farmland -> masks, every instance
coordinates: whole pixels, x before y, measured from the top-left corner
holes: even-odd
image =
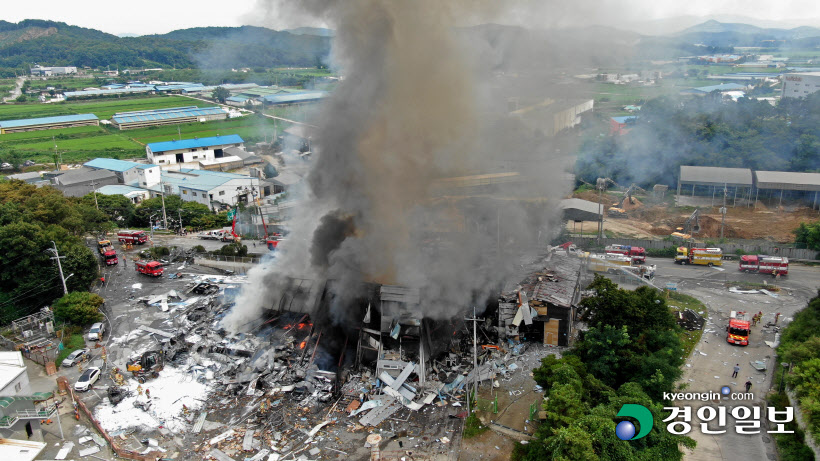
[[[214,104],[199,100],[180,96],[150,96],[152,97],[120,98],[89,101],[65,102],[46,104],[35,103],[31,104],[6,104],[0,105],[0,120],[7,120],[87,113],[92,113],[102,120],[110,118],[114,113],[121,112],[156,109],[184,106],[196,106],[200,107],[213,106]]]
[[[237,134],[250,141],[272,139],[274,132],[274,120],[261,117],[248,116],[229,120],[126,130],[122,131],[109,126],[90,126],[51,130],[35,131],[0,135],[0,156],[15,158],[19,160],[30,159],[40,163],[52,162],[56,145],[64,163],[80,163],[96,157],[123,158],[144,157],[144,145],[148,143],[178,139],[181,132],[183,138],[204,137],[231,134]],[[109,119],[115,112],[122,112],[184,106],[213,106],[210,102],[179,96],[156,96],[150,97],[100,100],[83,102],[68,102],[53,104],[0,104],[0,120],[86,113],[93,113],[103,120]]]

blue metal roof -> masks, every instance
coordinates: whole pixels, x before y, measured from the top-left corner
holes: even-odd
[[[621,116],[617,117],[611,117],[611,119],[617,123],[622,124],[624,124],[637,119],[637,116]]]
[[[273,104],[293,103],[318,100],[327,97],[328,93],[323,91],[317,91],[315,92],[308,92],[284,94],[274,94],[265,96],[262,98],[266,103]]]
[[[250,99],[250,98],[242,96],[233,96],[225,98],[225,101],[238,102],[242,103]]]
[[[110,185],[102,186],[95,191],[104,195],[126,195],[135,192],[146,192],[146,190],[126,185],[121,185]]]
[[[155,88],[158,91],[169,91],[182,90],[188,88],[199,87],[203,87],[204,85],[200,83],[181,83],[177,84],[161,85],[156,85]]]
[[[154,91],[154,87],[133,87],[131,88],[119,88],[95,90],[73,91],[68,91],[63,93],[66,99],[74,97],[95,96],[117,94],[142,93]]]
[[[254,179],[251,177],[237,174],[206,170],[186,169],[183,168],[178,171],[162,171],[161,175],[164,184],[172,186],[172,191],[177,194],[179,187],[196,190],[208,191],[220,186],[229,181],[236,179]]]
[[[166,109],[151,111],[146,111],[116,114],[111,118],[116,124],[164,120],[171,120],[181,118],[224,114],[225,112],[219,107],[213,107],[197,108],[193,106],[187,107]]]
[[[107,158],[96,158],[85,163],[84,166],[96,169],[103,169],[118,172],[124,172],[143,165],[139,163]]]
[[[12,128],[48,124],[68,122],[74,122],[94,120],[98,120],[97,116],[93,114],[79,114],[75,115],[70,115],[46,117],[26,119],[12,120],[4,121],[0,122],[0,128]]]
[[[231,144],[243,143],[244,141],[239,135],[234,134],[230,135],[180,140],[175,140],[163,142],[151,143],[146,145],[154,154],[172,150],[197,148]]]

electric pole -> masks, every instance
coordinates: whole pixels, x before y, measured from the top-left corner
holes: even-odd
[[[722,214],[721,228],[720,235],[720,239],[723,240],[724,236],[725,217],[727,212],[726,205],[727,188],[725,183],[723,193],[724,191],[723,198],[723,205],[720,209],[720,213]]]
[[[65,256],[59,256],[58,250],[54,241],[51,242],[55,246],[47,250],[54,252],[55,256],[51,257],[51,259],[56,259],[58,266],[60,276],[65,295],[69,294],[68,293],[66,283],[63,273],[60,260],[61,258],[65,258]]]
[[[483,321],[484,319],[476,318],[475,305],[473,309],[473,317],[465,319],[465,321],[471,321],[474,323],[473,334],[474,338],[473,345],[473,357],[474,371],[473,369],[474,376],[473,391],[477,400],[478,385],[479,381],[479,372],[477,364],[477,321]],[[468,417],[470,413],[470,392],[468,392]]]
[[[168,226],[166,210],[164,198],[165,191],[164,187],[164,183],[162,179],[162,173],[160,170],[161,186],[161,195],[162,203],[163,221],[166,231],[168,230]]]
[[[178,209],[179,222],[180,230],[179,228],[180,235],[182,235],[183,229],[183,223],[181,215],[181,209]]]
[[[92,188],[93,194],[94,192],[95,206],[98,211],[99,209],[96,190],[95,185],[96,187],[96,183],[93,179],[90,184]]]

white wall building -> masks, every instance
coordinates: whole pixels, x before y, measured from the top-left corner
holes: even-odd
[[[21,352],[17,351],[13,352],[4,351],[0,351],[0,396],[31,395],[32,391],[26,369],[26,365]]]
[[[782,97],[785,98],[796,98],[805,97],[820,90],[820,72],[810,72],[808,73],[789,73],[784,75]]]
[[[201,161],[214,161],[226,157],[224,149],[231,147],[239,148],[244,150],[244,140],[238,135],[227,135],[214,137],[177,140],[147,144],[146,149],[147,157],[149,162],[165,167],[168,165],[185,164],[197,165]]]
[[[198,202],[217,210],[223,205],[234,205],[240,202],[247,203],[262,197],[264,191],[260,179],[244,175],[214,171],[189,169],[181,169],[177,171],[162,171],[162,183],[152,188],[156,197],[163,188],[166,195],[179,195],[183,201]]]

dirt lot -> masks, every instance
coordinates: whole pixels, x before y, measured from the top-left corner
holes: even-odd
[[[818,212],[806,207],[794,208],[785,208],[781,207],[770,209],[758,201],[756,208],[742,206],[728,207],[724,232],[726,238],[753,239],[763,239],[781,243],[793,242],[794,238],[792,231],[798,227],[800,223],[817,220],[820,216]],[[622,208],[626,210],[628,218],[619,218],[605,217],[604,229],[624,237],[645,238],[662,237],[667,236],[683,225],[694,209],[690,207],[675,208],[666,203],[654,204],[648,198],[645,203],[636,198],[634,203],[624,202]],[[697,238],[720,238],[721,216],[718,206],[712,207],[700,207],[700,229]],[[598,203],[598,194],[593,191],[586,191],[573,196]],[[621,199],[615,194],[604,194],[601,200],[607,208]],[[583,222],[583,228],[586,233],[593,232],[597,229],[597,222]],[[569,222],[568,229],[578,231],[582,224]]]

